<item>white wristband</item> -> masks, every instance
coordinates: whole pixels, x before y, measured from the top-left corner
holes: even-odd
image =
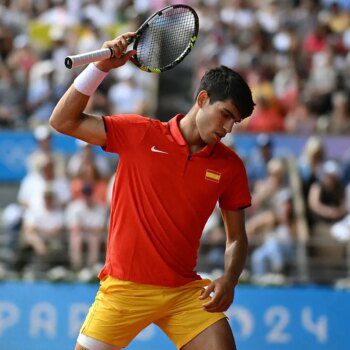
[[[85,70],[78,75],[74,81],[74,86],[76,90],[85,95],[90,96],[95,92],[98,87],[107,75],[109,73],[104,72],[99,69],[92,63],[90,63]]]

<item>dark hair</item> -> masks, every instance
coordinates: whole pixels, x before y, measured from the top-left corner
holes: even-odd
[[[246,118],[252,114],[255,104],[252,98],[252,94],[250,88],[240,74],[225,66],[222,66],[208,70],[202,78],[197,92],[196,99],[200,91],[205,90],[209,97],[211,105],[217,101],[224,101],[230,98],[238,110],[242,119]]]

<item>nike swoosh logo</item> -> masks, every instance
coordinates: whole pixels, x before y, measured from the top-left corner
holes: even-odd
[[[151,147],[151,151],[154,152],[159,153],[168,154],[168,152],[162,151],[157,149],[156,146],[152,146],[154,147]]]

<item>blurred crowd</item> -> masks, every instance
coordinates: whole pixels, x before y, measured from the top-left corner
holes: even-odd
[[[247,276],[249,280],[258,283],[299,283],[303,282],[332,283],[336,281],[344,282],[350,269],[347,263],[350,238],[350,183],[349,178],[350,162],[349,158],[337,159],[329,157],[325,139],[314,135],[307,138],[302,151],[298,157],[282,154],[276,145],[273,134],[259,133],[256,138],[256,144],[247,156],[242,156],[245,162],[252,198],[252,206],[246,209],[246,226],[249,242],[249,258],[247,264]],[[224,263],[225,233],[218,206],[205,228],[202,240],[203,266],[210,266],[210,270],[221,269]],[[235,150],[235,145],[231,138],[230,145]]]
[[[193,54],[193,94],[203,73],[209,68],[222,64],[239,71],[247,80],[252,89],[256,106],[252,117],[236,126],[226,143],[235,150],[234,135],[242,133],[257,134],[255,147],[244,155],[254,205],[247,210],[247,231],[251,247],[247,267],[252,280],[259,281],[266,275],[281,278],[295,274],[296,258],[301,240],[308,243],[306,254],[327,263],[344,265],[346,260],[346,245],[350,238],[350,154],[344,154],[343,159],[330,159],[323,136],[350,135],[350,2],[346,0],[196,0],[171,2],[190,4],[199,13],[200,35]],[[53,151],[51,144],[52,132],[48,127],[48,120],[56,103],[81,69],[67,70],[63,64],[65,56],[100,48],[103,42],[123,32],[136,29],[149,14],[170,3],[163,0],[14,0],[0,2],[0,129],[31,130],[37,141],[37,149],[28,159],[28,173],[20,185],[17,203],[7,206],[2,215],[9,238],[5,269],[17,271],[30,279],[50,272],[53,279],[63,277],[69,279],[68,271],[79,275],[82,280],[95,276],[102,263],[107,230],[109,205],[116,164],[111,159],[95,153],[91,145],[79,142],[79,151],[68,159]],[[109,75],[87,105],[88,112],[106,115],[118,113],[137,113],[153,117],[157,104],[156,75],[140,73],[131,63]],[[217,208],[206,225],[201,247],[199,263],[208,272],[222,267],[225,235],[220,215]],[[275,146],[274,133],[305,136],[307,141],[299,157],[292,159],[281,156]]]
[[[116,167],[115,160],[107,157],[95,154],[93,146],[80,140],[76,140],[78,151],[68,158],[52,149],[52,132],[48,126],[40,125],[33,131],[38,146],[30,155],[27,160],[27,174],[23,179],[20,184],[16,203],[12,203],[5,208],[2,215],[3,221],[6,228],[7,242],[6,258],[7,268],[15,273],[19,272],[26,279],[43,278],[50,276],[54,279],[61,278],[69,279],[73,275],[68,273],[80,274],[82,280],[95,279],[104,259],[104,250],[107,237],[108,213],[114,178],[112,174]]]
[[[280,0],[264,0],[258,1],[228,0],[226,1],[205,1],[199,6],[201,30],[198,59],[198,79],[208,67],[222,64],[240,71],[246,78],[253,91],[255,101],[257,105],[253,117],[244,122],[237,131],[260,132],[285,132],[291,134],[310,134],[314,133],[349,134],[350,130],[349,103],[350,85],[350,1]]]
[[[295,134],[310,134],[316,132],[336,134],[347,134],[350,130],[349,108],[350,76],[350,6],[348,1],[312,0],[204,0],[182,1],[195,7],[200,17],[200,36],[192,60],[196,62],[194,88],[205,70],[220,63],[235,69],[245,76],[253,90],[257,105],[254,116],[240,126],[240,130],[251,132],[285,132]],[[154,11],[170,2],[162,0],[153,1],[147,0],[45,0],[35,1],[14,0],[3,1],[0,7],[0,127],[13,128],[32,128],[47,121],[55,104],[80,70],[67,70],[63,63],[67,55],[89,51],[101,47],[103,42],[127,30],[136,30],[145,18]],[[90,103],[89,110],[105,114],[131,112],[151,114],[155,111],[154,99],[147,94],[148,86],[155,77],[148,74],[134,74],[136,68],[129,64],[126,68],[110,74]]]

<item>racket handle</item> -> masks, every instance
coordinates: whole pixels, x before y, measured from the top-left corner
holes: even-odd
[[[113,55],[113,50],[110,48],[104,48],[106,49],[102,49],[85,53],[77,55],[69,56],[68,55],[65,59],[65,66],[69,69],[80,66],[85,65],[90,63],[107,59],[111,58]]]

